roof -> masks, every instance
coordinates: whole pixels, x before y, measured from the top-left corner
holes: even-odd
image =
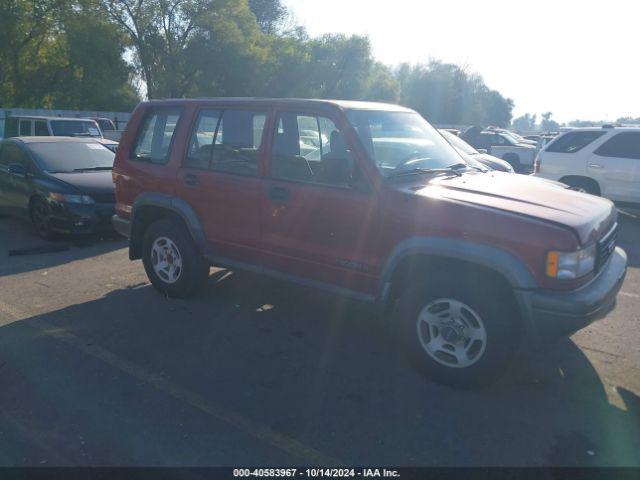
[[[69,117],[49,116],[27,115],[9,115],[9,116],[5,118],[31,119],[38,120],[62,120],[69,121],[67,120],[76,121],[95,121],[91,118],[87,117]]]
[[[205,102],[226,104],[251,105],[293,105],[304,106],[325,105],[337,107],[344,110],[362,110],[383,111],[414,112],[411,109],[394,104],[364,101],[344,100],[318,99],[276,98],[244,97],[214,97],[210,98],[176,99],[152,100],[146,103],[157,105],[167,104],[172,105],[180,105]]]
[[[11,137],[4,140],[12,140],[16,141],[20,143],[28,144],[35,143],[49,143],[72,142],[80,143],[93,142],[97,142],[99,139],[91,137],[75,137],[53,136],[26,136],[22,137]]]

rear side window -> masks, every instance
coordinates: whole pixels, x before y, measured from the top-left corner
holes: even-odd
[[[246,175],[258,175],[258,157],[261,146],[266,117],[266,112],[262,111],[236,110],[203,110],[199,116],[191,136],[185,166]]]
[[[598,148],[594,153],[600,156],[635,159],[640,159],[640,132],[622,132],[615,135]]]
[[[575,131],[577,132],[569,132],[559,137],[548,146],[545,150],[546,152],[557,153],[576,153],[605,134],[607,132],[601,131],[585,131],[581,132]]]
[[[183,109],[172,107],[167,108],[153,108],[145,117],[141,127],[138,132],[133,153],[133,159],[163,164],[167,162],[169,157],[171,143],[179,120]]]
[[[48,130],[47,123],[44,121],[36,121],[35,124],[35,135],[38,136],[49,136],[49,132]]]
[[[31,121],[29,120],[20,120],[19,125],[19,135],[22,136],[31,136]]]

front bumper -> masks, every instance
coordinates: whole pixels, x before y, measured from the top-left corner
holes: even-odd
[[[605,316],[615,307],[616,297],[626,276],[627,260],[626,252],[618,247],[612,254],[606,265],[593,280],[581,288],[571,291],[559,291],[539,290],[519,292],[519,302],[523,308],[527,321],[528,332],[534,346],[541,346],[555,339],[568,336],[580,329]]]
[[[80,204],[56,204],[52,206],[48,220],[51,230],[62,233],[77,234],[85,234],[112,230],[111,217],[115,211],[115,204],[108,204],[97,203],[88,205]]]
[[[114,229],[121,235],[128,238],[130,237],[131,225],[131,221],[121,218],[116,214],[112,216],[111,221]]]

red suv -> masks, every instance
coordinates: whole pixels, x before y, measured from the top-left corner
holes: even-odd
[[[263,99],[154,100],[137,106],[118,148],[113,176],[116,184],[116,229],[130,238],[130,259],[142,259],[151,283],[164,294],[177,297],[189,296],[206,282],[210,265],[253,271],[356,298],[379,306],[406,343],[406,349],[438,380],[460,384],[484,383],[497,376],[522,344],[539,345],[576,331],[611,311],[626,272],[626,254],[616,246],[617,214],[612,202],[544,180],[481,170],[468,164],[427,121],[414,111],[394,105],[346,101]]]

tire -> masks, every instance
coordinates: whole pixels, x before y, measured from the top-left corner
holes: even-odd
[[[417,283],[409,287],[400,299],[397,310],[397,320],[400,324],[401,342],[412,363],[430,378],[440,383],[463,388],[472,388],[492,383],[508,370],[521,339],[516,309],[509,295],[503,290],[490,286],[482,286],[490,283],[484,279],[473,284],[450,280]],[[457,307],[461,307],[455,321],[445,316]],[[426,319],[439,322],[439,327],[433,329]],[[455,357],[466,349],[466,353],[460,356],[461,362]]]
[[[517,154],[507,153],[501,158],[510,164],[516,173],[520,172],[522,168],[522,166],[520,162],[520,158]]]
[[[593,195],[600,196],[601,194],[598,184],[594,181],[588,178],[566,178],[559,181],[568,185],[573,189],[579,192],[586,193]]]
[[[175,219],[161,219],[152,223],[144,233],[142,258],[144,267],[148,277],[153,286],[163,295],[174,298],[184,298],[192,296],[206,284],[209,272],[209,265],[204,257],[199,252],[190,234],[181,222]]]
[[[49,213],[49,208],[45,201],[39,198],[35,198],[31,203],[29,211],[31,221],[37,235],[44,240],[51,240],[55,237],[51,229],[47,217]]]

